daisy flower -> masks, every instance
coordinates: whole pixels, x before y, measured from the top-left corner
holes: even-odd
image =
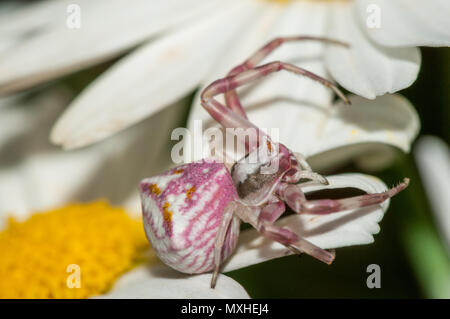
[[[346,89],[369,99],[406,88],[415,80],[420,66],[420,53],[416,46],[427,45],[440,46],[449,44],[449,20],[450,6],[446,0],[421,1],[354,0],[342,1],[211,0],[133,1],[133,5],[123,0],[73,1],[53,0],[10,9],[0,21],[0,71],[0,92],[4,94],[24,89],[121,55],[126,55],[85,89],[72,103],[53,129],[52,141],[67,148],[74,148],[98,141],[140,121],[192,92],[195,88],[223,75],[230,67],[244,59],[270,37],[297,34],[332,37],[350,43],[351,49],[315,44],[298,44],[288,47],[297,61],[311,66],[316,64],[316,73],[323,75],[327,73]],[[71,14],[67,12],[67,5],[77,3],[80,10],[80,28],[70,29],[66,23]]]

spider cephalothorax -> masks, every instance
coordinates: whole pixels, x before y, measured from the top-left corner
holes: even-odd
[[[334,252],[323,250],[288,229],[273,224],[284,212],[287,204],[296,214],[327,214],[381,203],[407,187],[408,179],[399,185],[384,192],[339,199],[308,200],[299,185],[304,179],[323,184],[329,184],[325,177],[313,172],[303,156],[290,150],[282,144],[274,142],[253,124],[249,122],[237,96],[236,88],[271,73],[284,70],[308,77],[332,89],[348,104],[346,97],[329,81],[296,66],[281,62],[274,62],[259,66],[255,66],[273,50],[285,42],[300,40],[318,40],[342,45],[346,44],[327,39],[308,37],[277,38],[265,46],[249,59],[232,70],[227,77],[214,82],[203,91],[201,97],[202,104],[212,117],[225,128],[254,129],[258,132],[256,143],[246,145],[247,155],[233,165],[230,172],[223,163],[215,160],[204,160],[179,166],[160,175],[145,179],[140,183],[145,231],[148,238],[159,257],[168,265],[182,272],[191,273],[201,273],[214,270],[211,284],[214,288],[221,263],[233,252],[238,239],[240,220],[249,223],[263,235],[284,245],[296,253],[306,253],[330,265],[334,258]],[[225,94],[226,106],[220,103],[213,97],[219,94]]]

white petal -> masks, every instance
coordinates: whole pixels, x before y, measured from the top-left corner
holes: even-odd
[[[364,97],[371,99],[386,93],[392,93],[410,86],[416,78],[420,67],[420,51],[416,48],[391,48],[383,47],[372,42],[362,30],[359,21],[355,16],[352,2],[346,2],[333,3],[331,7],[332,12],[329,30],[329,36],[349,43],[352,47],[348,48],[336,46],[329,46],[326,51],[325,59],[328,69],[336,81],[346,89]]]
[[[130,200],[138,196],[138,182],[143,178],[160,172],[168,166],[169,150],[166,145],[166,139],[162,138],[149,139],[148,136],[168,136],[173,128],[182,124],[186,103],[172,106],[151,119],[109,140],[94,146],[75,151],[65,152],[49,143],[48,136],[51,125],[62,110],[68,100],[57,93],[44,94],[40,100],[33,100],[22,106],[16,103],[1,106],[0,111],[0,224],[3,220],[6,213],[25,218],[33,211],[52,208],[74,201],[87,201],[105,197],[114,204],[126,204],[130,210],[140,211],[139,202]]]
[[[355,210],[350,210],[327,215],[312,215],[308,214],[298,215],[292,215],[281,219],[277,225],[286,227],[318,246],[324,249],[336,248],[354,245],[368,244],[374,242],[373,235],[380,231],[379,223],[388,207],[389,199],[382,204]],[[237,250],[229,259],[223,270],[228,271],[234,270],[275,258],[291,254],[290,250],[278,243],[264,238],[254,229],[244,231],[240,236]],[[344,188],[348,187],[357,188],[369,193],[381,192],[386,190],[386,185],[375,177],[359,174],[344,174],[327,177],[331,186],[307,186],[302,189],[307,192],[323,189]]]
[[[306,132],[316,131],[319,122],[323,121],[323,110],[330,107],[332,92],[311,80],[295,76],[286,72],[280,72],[257,82],[239,91],[239,95],[251,121],[263,129],[270,132],[272,128],[280,130],[280,141],[297,151],[308,152],[315,143],[307,138],[302,138]],[[208,85],[211,81],[224,76],[234,66],[241,63],[257,50],[269,41],[280,35],[296,35],[303,34],[323,36],[325,31],[326,9],[326,4],[311,2],[293,2],[280,13],[269,7],[255,20],[253,28],[247,31],[234,46],[233,54],[223,58],[221,63],[208,78],[204,85]],[[323,52],[323,44],[315,42],[305,41],[303,42],[286,44],[272,53],[262,63],[279,60],[293,63],[310,71],[322,75],[326,73],[322,60]],[[205,121],[204,129],[215,123],[199,103],[199,95],[197,95],[192,108],[188,122],[188,128],[193,128],[195,119]]]
[[[374,5],[379,10],[380,16],[380,23],[379,28],[364,28],[368,35],[378,43],[382,45],[397,47],[402,46],[450,46],[450,2],[447,0],[434,0],[430,1],[416,0],[357,0],[356,4],[362,25],[365,25],[371,14],[374,14]]]
[[[121,277],[111,291],[105,295],[98,298],[125,299],[195,299],[199,298],[210,299],[223,299],[228,298],[243,299],[247,299],[250,297],[245,290],[240,284],[229,277],[221,275],[214,290],[210,288],[211,274],[193,275],[187,275],[176,271],[164,265],[158,265],[150,267],[140,267],[128,273]]]
[[[12,1],[2,2],[0,5],[0,33],[1,37],[13,35],[17,37],[25,36],[29,32],[35,31],[57,21],[54,17],[56,14],[65,13],[68,4],[73,2],[62,0],[48,0],[46,1],[41,1],[30,4],[23,1]],[[80,0],[76,2],[82,4],[88,4],[90,0]]]
[[[447,247],[450,251],[450,161],[450,154],[448,145],[443,141],[437,137],[431,136],[424,136],[418,140],[414,153],[426,193],[430,201],[435,217],[436,223],[446,241]]]
[[[67,6],[58,5],[51,12],[59,8],[59,12],[39,20],[52,19],[58,21],[45,27],[39,28],[23,38],[18,44],[2,54],[0,61],[0,93],[6,93],[29,87],[102,61],[117,55],[162,31],[176,26],[186,21],[206,15],[217,7],[218,0],[176,0],[158,1],[134,0],[132,6],[127,0],[101,0],[91,1],[85,0],[80,3],[81,17],[81,28],[77,29],[68,28],[66,21],[71,16],[66,11]],[[47,15],[46,11],[42,10],[38,12]]]
[[[216,58],[220,56],[227,45],[245,24],[250,23],[252,14],[251,3],[233,1],[217,12],[213,12],[204,19],[184,29],[171,34],[140,49],[120,62],[103,75],[75,100],[56,125],[52,133],[52,141],[67,148],[73,148],[95,142],[131,125],[155,113],[171,103],[179,99],[195,88],[207,73]]]
[[[267,2],[254,2],[252,10],[255,12],[251,24],[244,28],[235,36],[230,44],[230,49],[222,56],[216,59],[213,66],[209,71],[207,75],[202,82],[204,88],[206,86],[215,80],[224,76],[235,66],[237,65],[252,54],[268,40],[268,32],[274,28],[275,22],[279,20],[281,14],[285,11],[283,6],[278,5]],[[199,94],[197,94],[197,98],[199,98]]]
[[[326,121],[323,125],[321,134],[315,145],[313,152],[307,155],[315,155],[309,160],[316,169],[323,169],[332,165],[337,166],[351,160],[360,157],[360,162],[371,160],[370,168],[379,169],[392,162],[393,156],[391,145],[405,152],[409,152],[411,144],[419,132],[420,122],[418,115],[408,100],[400,95],[385,95],[373,100],[369,100],[356,96],[350,96],[351,106],[345,105],[341,101],[330,110]],[[310,135],[302,135],[306,138],[310,138]]]
[[[17,42],[19,38],[17,34],[21,32],[20,27],[18,26],[21,24],[14,20],[10,20],[10,16],[15,16],[15,13],[23,9],[26,5],[25,3],[18,1],[7,1],[5,2],[0,2],[0,55],[4,52],[12,47]],[[16,23],[11,23],[13,21]]]

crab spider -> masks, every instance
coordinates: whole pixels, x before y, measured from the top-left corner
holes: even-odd
[[[269,54],[283,43],[304,40],[316,40],[343,46],[347,44],[330,39],[313,37],[285,37],[273,40],[259,50],[247,60],[230,71],[227,77],[214,81],[201,93],[201,103],[211,116],[225,128],[255,129],[258,137],[256,144],[246,144],[247,156],[233,164],[231,171],[222,162],[214,160],[204,160],[179,166],[157,176],[144,179],[140,184],[144,226],[147,237],[161,260],[176,270],[187,273],[201,273],[213,271],[211,287],[215,287],[220,266],[231,254],[236,246],[241,221],[251,224],[260,234],[284,245],[295,253],[305,253],[330,265],[335,258],[334,251],[328,251],[320,248],[288,229],[273,224],[285,211],[286,205],[298,214],[328,214],[378,204],[395,195],[407,187],[409,180],[405,178],[399,185],[384,192],[339,199],[307,200],[299,185],[305,179],[328,185],[327,179],[312,170],[302,155],[291,151],[281,143],[275,143],[256,126],[249,121],[236,93],[236,88],[252,82],[269,74],[283,70],[307,77],[333,90],[344,102],[350,103],[344,94],[330,81],[294,65],[278,61],[256,66]],[[220,94],[225,94],[225,105],[218,102],[214,97]]]

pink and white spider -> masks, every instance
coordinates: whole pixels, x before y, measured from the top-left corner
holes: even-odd
[[[246,144],[247,156],[233,164],[231,171],[220,161],[204,160],[179,166],[157,176],[145,179],[140,183],[144,225],[147,237],[157,254],[164,263],[179,271],[192,274],[213,271],[211,287],[215,286],[220,266],[232,253],[237,243],[241,221],[249,223],[263,235],[284,245],[296,253],[306,253],[328,264],[332,263],[335,252],[321,249],[290,230],[273,224],[284,212],[286,203],[296,214],[328,214],[381,203],[407,187],[409,180],[405,179],[402,183],[384,192],[339,199],[307,200],[299,185],[304,178],[323,184],[329,184],[325,177],[313,172],[303,156],[292,152],[283,144],[275,143],[250,121],[241,105],[235,89],[274,72],[282,70],[305,76],[330,88],[348,104],[347,99],[337,87],[329,81],[294,65],[278,61],[256,66],[264,58],[282,43],[303,40],[317,40],[339,45],[347,45],[330,39],[311,37],[284,37],[271,41],[243,63],[231,70],[227,77],[213,82],[201,93],[201,102],[210,115],[225,128],[255,129],[259,136],[256,145]],[[220,94],[225,94],[225,106],[213,98]]]

